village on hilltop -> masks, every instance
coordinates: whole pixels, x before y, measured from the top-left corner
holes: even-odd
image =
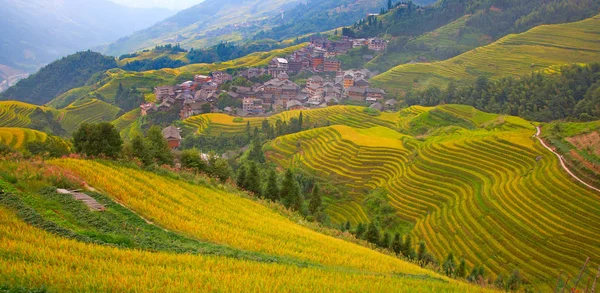
[[[155,103],[146,103],[141,105],[142,116],[161,111],[170,111],[176,104],[180,110],[179,117],[183,119],[196,115],[213,112],[222,112],[239,117],[256,116],[266,116],[280,111],[316,108],[321,108],[341,103],[367,105],[378,110],[391,109],[396,106],[396,101],[392,99],[385,101],[386,93],[382,90],[371,86],[369,80],[374,74],[367,69],[342,70],[342,62],[334,57],[347,53],[350,49],[365,46],[376,52],[386,51],[387,41],[380,39],[353,39],[346,36],[334,42],[325,37],[312,37],[309,45],[283,58],[273,58],[267,68],[249,68],[238,72],[233,75],[222,71],[216,71],[206,75],[195,75],[194,79],[180,84],[159,86],[154,89],[156,99]],[[306,82],[301,86],[292,80]],[[298,78],[299,75],[310,76],[306,79]],[[224,99],[229,103],[218,103]]]

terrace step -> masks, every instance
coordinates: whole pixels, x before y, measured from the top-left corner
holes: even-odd
[[[106,209],[103,205],[98,202],[93,198],[86,194],[78,191],[71,191],[64,189],[57,189],[57,193],[61,194],[65,194],[72,195],[72,197],[76,200],[82,201],[85,204],[91,209],[95,211],[105,211]]]

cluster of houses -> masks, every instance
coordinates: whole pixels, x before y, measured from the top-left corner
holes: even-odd
[[[251,86],[228,86],[226,91],[222,89],[222,85],[233,80],[234,76],[222,71],[213,72],[209,75],[196,75],[193,81],[187,81],[179,85],[169,86],[160,86],[155,88],[156,103],[149,103],[141,105],[142,116],[159,111],[169,111],[175,105],[179,105],[181,119],[208,112],[222,111],[216,108],[217,101],[225,95],[241,102],[241,108],[226,107],[223,111],[233,115],[242,116],[261,115],[275,111],[325,107],[339,103],[346,99],[358,103],[365,103],[378,110],[395,106],[395,100],[384,101],[386,94],[383,90],[371,87],[369,80],[373,74],[367,69],[351,70],[343,71],[340,61],[333,57],[347,53],[352,47],[367,46],[375,51],[385,50],[387,42],[379,39],[353,39],[345,37],[337,41],[332,41],[325,38],[317,37],[311,39],[311,44],[295,52],[285,58],[273,58],[267,68],[251,68],[240,71],[237,76],[250,80],[268,75],[273,78],[263,83],[255,83]],[[300,86],[289,78],[301,72],[310,72],[314,75],[307,79],[305,86]]]

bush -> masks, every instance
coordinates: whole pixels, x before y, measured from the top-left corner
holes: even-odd
[[[362,111],[365,113],[371,116],[380,116],[381,114],[381,112],[379,110],[371,108],[366,108]]]
[[[236,123],[243,123],[244,121],[244,119],[240,117],[237,117],[233,119],[233,122]]]

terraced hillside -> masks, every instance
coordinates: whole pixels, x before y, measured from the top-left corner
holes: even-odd
[[[27,143],[35,141],[42,142],[46,141],[48,136],[46,133],[30,129],[20,128],[0,127],[0,144],[4,144],[9,146],[15,149],[20,149],[24,147]]]
[[[219,114],[213,113],[194,116],[187,119],[183,122],[194,129],[197,129],[197,133],[209,135],[213,134],[217,135],[223,133],[240,133],[245,131],[249,121],[252,130],[256,127],[260,128],[264,120],[267,119],[271,125],[275,125],[277,121],[288,121],[292,118],[298,118],[302,112],[305,127],[316,127],[331,124],[347,125],[359,128],[366,128],[380,125],[392,128],[396,128],[396,115],[389,113],[383,113],[379,116],[372,116],[364,112],[365,107],[351,106],[334,106],[325,108],[300,111],[301,110],[286,111],[279,114],[268,117],[258,117],[244,118],[238,121],[236,118],[225,114]]]
[[[62,238],[28,225],[18,218],[12,209],[0,207],[0,233],[5,240],[0,245],[0,283],[18,287],[35,288],[43,286],[52,291],[160,291],[173,292],[201,290],[271,292],[276,291],[381,292],[415,290],[422,292],[483,292],[487,290],[443,277],[414,265],[364,247],[313,231],[297,224],[260,203],[224,191],[105,162],[64,159],[49,162],[54,172],[63,172],[72,178],[76,177],[95,187],[110,198],[125,205],[139,215],[165,229],[196,239],[247,251],[254,251],[287,258],[281,262],[261,262],[232,257],[184,254],[123,249],[79,242]],[[95,268],[81,275],[81,269],[88,266]],[[8,191],[13,190],[0,180],[0,185]],[[247,221],[249,216],[258,221]]]
[[[482,113],[471,107],[451,105],[433,108],[415,107],[401,111],[399,124],[406,135],[380,128],[358,129],[345,126],[336,126],[311,130],[277,138],[266,147],[269,160],[283,166],[294,165],[314,174],[319,178],[348,186],[353,190],[349,198],[339,201],[330,199],[326,210],[335,222],[350,220],[353,224],[368,221],[363,202],[366,191],[379,187],[387,190],[389,203],[396,208],[398,218],[415,225],[410,234],[419,241],[425,241],[437,259],[444,259],[449,252],[464,256],[470,266],[482,264],[493,273],[507,275],[517,267],[528,280],[544,291],[554,284],[558,270],[562,269],[574,276],[587,256],[600,255],[600,227],[594,223],[600,220],[600,195],[576,182],[563,171],[556,157],[532,138],[536,131],[531,123],[519,118]],[[597,268],[599,259],[594,259],[591,268]],[[594,274],[590,269],[585,278]],[[420,129],[412,137],[413,129]]]
[[[92,123],[111,121],[115,119],[120,111],[120,109],[105,102],[94,99],[90,100],[80,100],[61,110],[24,103],[11,101],[0,102],[0,127],[8,127],[29,128],[42,130],[46,132],[60,135],[72,133],[80,124],[85,122]]]
[[[597,41],[600,30],[600,15],[589,19],[573,23],[554,25],[539,26],[521,34],[507,36],[489,45],[477,48],[453,58],[443,61],[431,63],[407,64],[398,66],[374,78],[373,82],[375,86],[381,87],[391,92],[404,92],[410,88],[422,89],[432,85],[444,87],[452,80],[463,83],[468,83],[483,75],[493,78],[498,78],[506,76],[519,76],[533,71],[542,70],[554,65],[560,65],[574,63],[587,63],[597,61],[600,57],[600,47]]]

